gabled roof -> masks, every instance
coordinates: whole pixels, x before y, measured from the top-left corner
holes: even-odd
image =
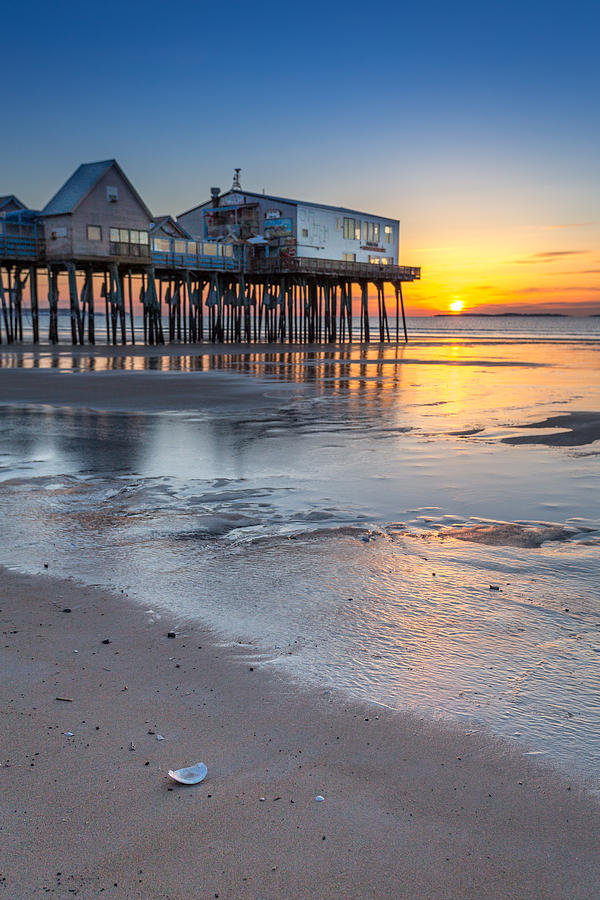
[[[220,195],[220,200],[232,193],[277,203],[284,203],[299,206],[307,206],[319,208],[341,213],[387,220],[391,222],[397,222],[398,220],[372,213],[320,203],[316,203],[304,200],[297,200],[243,190],[235,190],[231,189]],[[178,218],[203,207],[215,205],[213,198],[192,208],[181,214]]]
[[[14,195],[4,195],[0,197],[0,210],[5,208],[12,204],[16,206],[19,209],[26,209],[26,206]]]
[[[168,233],[172,231],[174,236],[178,236],[184,239],[191,239],[191,236],[187,230],[181,225],[175,221],[172,216],[168,215],[162,216],[154,216],[149,233],[154,233],[162,228]]]
[[[152,214],[115,159],[108,160],[80,165],[78,168],[42,210],[43,216],[68,214],[73,213],[85,198],[89,195],[100,179],[110,168],[114,167],[123,179],[150,219],[152,218]]]

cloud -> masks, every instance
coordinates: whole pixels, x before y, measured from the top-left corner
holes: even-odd
[[[510,295],[526,295],[535,294],[558,295],[569,292],[578,292],[583,294],[590,292],[595,293],[600,292],[600,286],[587,286],[574,285],[570,286],[550,287],[544,287],[534,286],[510,289],[507,293]]]
[[[585,250],[565,250],[563,251],[550,251],[538,253],[533,255],[536,258],[544,259],[548,259],[567,256],[584,254],[590,251]]]
[[[514,263],[523,264],[533,264],[551,261],[571,256],[587,254],[589,250],[561,250],[559,251],[549,251],[532,254],[531,256],[526,258],[513,260]]]
[[[597,224],[596,222],[583,222],[581,223],[570,223],[550,225],[546,226],[542,226],[542,230],[560,230],[574,228],[580,228],[589,227],[593,226]]]

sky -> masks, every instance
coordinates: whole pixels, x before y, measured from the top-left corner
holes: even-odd
[[[11,87],[3,92],[3,125],[0,140],[0,194],[14,193],[31,208],[41,208],[80,163],[115,157],[155,214],[180,213],[208,197],[210,186],[230,187],[234,167],[241,166],[244,188],[369,211],[401,220],[401,264],[422,266],[422,281],[406,287],[407,310],[415,315],[447,312],[451,304],[463,303],[463,312],[527,312],[600,313],[600,55],[597,49],[600,7],[589,0],[574,4],[551,2],[384,2],[375,6],[359,2],[251,3],[158,2],[34,3],[3,6],[3,72]]]

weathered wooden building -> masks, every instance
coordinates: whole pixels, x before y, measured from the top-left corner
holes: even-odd
[[[14,195],[5,195],[0,197],[0,218],[5,218],[7,214],[20,211],[26,209],[26,206]]]
[[[149,236],[152,219],[152,214],[116,161],[112,159],[80,166],[41,211],[46,256],[47,260],[112,258],[128,261],[150,258]]]
[[[192,240],[192,236],[170,215],[164,215],[160,216],[155,216],[151,224],[150,233],[151,245],[153,249],[161,250],[161,246],[158,242],[162,241],[181,240]],[[170,246],[162,249],[170,250]]]

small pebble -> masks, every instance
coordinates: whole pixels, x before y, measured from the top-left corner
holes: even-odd
[[[316,802],[320,802],[324,801],[325,798],[321,795],[317,795],[315,798]]]

